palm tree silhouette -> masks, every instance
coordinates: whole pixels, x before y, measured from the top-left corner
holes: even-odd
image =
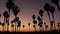
[[[11,24],[11,26],[13,29],[14,32],[14,24]]]
[[[30,23],[28,23],[29,29],[29,33],[30,31]]]
[[[35,28],[35,25],[32,26]]]
[[[46,23],[43,24],[46,26]],[[45,28],[45,30],[46,30],[46,29]]]
[[[23,25],[23,31],[24,33],[24,29],[25,25]]]
[[[39,14],[42,18],[44,11],[42,10],[40,10],[39,13]]]
[[[50,11],[50,7],[51,7],[47,2],[44,6],[44,9],[47,11],[50,22],[51,21],[49,11]]]
[[[13,12],[15,16],[16,22],[15,20],[15,25],[16,27],[16,23],[17,19],[16,20],[17,14],[18,14],[20,9],[19,8],[16,4],[13,8]],[[16,32],[16,28],[15,26],[15,30]],[[18,17],[18,19],[19,19],[19,18]]]
[[[49,11],[51,11],[51,7],[47,2],[44,6],[44,9],[47,11],[50,23],[51,25],[51,20],[50,16]]]
[[[58,0],[51,0],[53,4],[54,3],[56,5],[57,5],[59,12],[60,10],[58,3]]]
[[[52,30],[54,21],[50,21],[51,28],[51,32]]]
[[[8,8],[9,14],[8,20],[9,22],[10,15],[10,11],[15,4],[14,5],[13,0],[7,0],[6,5],[7,10]],[[9,30],[8,26],[9,27],[8,25],[7,30],[8,31]],[[8,24],[9,26],[9,23]]]
[[[4,27],[5,23],[3,22],[2,24],[3,30],[4,33]]]
[[[47,30],[48,26],[45,22],[44,24],[46,29],[44,30]]]
[[[20,32],[21,21],[16,22],[19,24],[17,26],[19,29]]]
[[[48,26],[49,25],[45,25],[46,31],[48,27]]]
[[[13,29],[14,32],[14,20],[11,21],[11,26]]]
[[[40,14],[42,21],[43,19],[42,18],[44,12],[45,11],[41,10],[39,12],[39,16]],[[42,22],[42,27],[43,25],[43,21]],[[44,30],[44,28],[41,29]]]
[[[32,15],[34,26],[35,24],[35,33],[36,31],[36,27],[37,21],[35,20],[36,16],[34,15]]]
[[[53,18],[54,24],[55,29],[56,29],[55,24],[54,18],[54,14],[55,8],[52,6],[50,10],[51,13]]]
[[[41,26],[40,31],[42,27],[42,22],[43,24],[41,17],[39,15],[37,18],[39,22],[38,25],[40,28]]]
[[[3,14],[4,18],[4,24],[6,21],[7,27],[7,32],[8,30],[9,26],[8,28],[9,24],[9,23],[8,19],[9,15],[7,11],[6,10]]]

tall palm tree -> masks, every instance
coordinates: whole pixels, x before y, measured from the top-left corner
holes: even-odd
[[[24,29],[25,25],[23,25],[23,31],[24,33]]]
[[[32,15],[33,21],[34,26],[35,24],[35,33],[36,31],[36,27],[37,21],[35,20],[36,16],[34,15]]]
[[[42,19],[44,11],[42,10],[40,10],[39,12],[39,16],[40,15],[42,20],[44,19]],[[43,20],[42,22],[42,27],[43,25]],[[41,29],[44,30],[44,27]]]
[[[8,19],[9,15],[7,11],[6,10],[3,14],[4,18],[4,23],[8,24],[7,25],[7,32],[8,30],[9,26],[8,28],[9,24],[9,23]]]
[[[29,33],[30,31],[30,23],[28,23],[29,29]]]
[[[13,0],[8,0],[6,3],[6,8],[8,9],[9,13],[10,16],[10,11],[15,4],[14,5]]]
[[[54,3],[56,5],[57,5],[59,12],[60,10],[58,3],[58,0],[51,0],[53,4]]]
[[[47,11],[50,22],[51,21],[50,14],[49,15],[50,7],[51,7],[47,2],[44,6],[44,9]]]
[[[44,6],[44,8],[47,12],[48,13],[49,21],[51,21],[50,15],[49,12],[51,9],[51,7],[47,2]],[[51,25],[51,22],[50,23]]]
[[[9,14],[8,20],[9,22],[10,15],[10,11],[14,5],[13,0],[7,0],[6,5],[7,10],[8,8]],[[10,27],[8,26],[7,29],[9,29],[8,27]],[[9,25],[9,23],[7,24]],[[8,31],[9,30],[7,30],[7,31]]]
[[[52,6],[50,10],[51,13],[53,18],[54,24],[55,29],[56,29],[55,25],[54,14],[55,8]]]
[[[15,16],[16,19],[17,15],[18,14],[20,9],[19,8],[16,4],[13,8],[13,12]],[[16,25],[16,20],[15,22],[15,27]],[[16,26],[15,29],[16,31]]]

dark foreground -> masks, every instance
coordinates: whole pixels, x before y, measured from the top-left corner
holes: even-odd
[[[58,34],[60,34],[60,31],[54,30],[55,31],[43,32],[0,32],[0,33],[7,34],[5,33],[14,34],[22,34],[20,33],[25,34],[36,33],[34,34],[45,33],[43,34],[47,33],[50,34],[48,33],[55,34],[53,33]]]

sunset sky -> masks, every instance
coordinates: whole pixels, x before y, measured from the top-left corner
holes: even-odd
[[[39,14],[38,13],[41,8],[44,11],[44,14],[43,14],[43,22],[48,24],[49,27],[48,27],[48,30],[50,30],[50,25],[49,25],[50,23],[49,23],[49,18],[48,18],[48,15],[47,12],[44,10],[44,5],[45,5],[45,3],[51,4],[50,5],[55,7],[55,13],[54,13],[55,23],[56,23],[56,29],[59,29],[57,27],[57,23],[60,22],[60,12],[58,10],[57,6],[54,3],[51,2],[51,0],[14,0],[14,3],[21,9],[20,12],[18,13],[18,15],[17,15],[20,19],[21,20],[21,31],[23,31],[22,25],[25,25],[25,28],[24,29],[25,31],[29,31],[28,23],[31,23],[30,29],[31,29],[31,31],[34,31],[34,28],[33,28],[33,19],[32,19],[32,16],[34,14],[36,15],[36,20],[37,20],[37,16],[39,16]],[[3,13],[4,11],[8,11],[6,7],[6,2],[7,2],[7,0],[0,0],[0,14],[2,14],[2,17],[0,19],[1,22],[3,22],[4,21]],[[14,15],[11,9],[11,14],[10,14],[10,21],[12,21],[14,19]],[[36,25],[36,30],[39,31],[39,28],[38,25]],[[0,28],[0,30],[2,30],[2,26],[0,25],[1,28]],[[58,0],[59,1],[59,6],[60,6],[60,0]],[[10,32],[12,30],[10,26]],[[51,15],[51,20],[53,20]],[[50,13],[50,15],[52,14]],[[38,23],[37,23],[38,24]]]

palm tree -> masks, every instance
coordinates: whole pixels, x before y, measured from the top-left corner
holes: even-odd
[[[49,21],[51,21],[50,15],[49,12],[51,9],[51,7],[47,2],[44,6],[44,8],[47,12],[48,13]],[[50,23],[51,25],[51,22]]]
[[[35,20],[36,16],[34,15],[32,15],[34,26],[35,24],[35,33],[36,31],[36,27],[37,21]]]
[[[36,16],[34,15],[32,15],[33,20],[35,20]]]
[[[2,24],[3,30],[4,33],[4,27],[5,23],[3,22]]]
[[[40,10],[39,13],[39,14],[42,18],[44,11],[42,10]]]
[[[51,21],[49,11],[50,11],[50,7],[51,7],[47,2],[44,6],[44,9],[47,11],[50,22]]]
[[[48,26],[49,25],[45,25],[46,31],[48,27]]]
[[[32,26],[35,28],[35,25]],[[36,33],[36,28],[35,31]]]
[[[38,25],[38,26],[42,28],[42,22],[43,24],[41,17],[38,16],[37,18],[39,22]],[[41,29],[40,28],[40,30],[41,30]]]
[[[16,19],[18,12],[19,14],[19,10],[20,10],[18,6],[16,4],[13,8],[13,12],[15,16],[15,19],[18,20]],[[16,26],[16,21],[15,20],[15,25]],[[15,32],[16,30],[16,28],[17,27],[15,27]]]
[[[30,23],[28,23],[29,29],[29,33],[30,31]]]
[[[11,26],[13,29],[14,32],[14,20],[11,21]]]
[[[44,26],[46,26],[46,23],[44,23]],[[45,28],[45,30],[46,30],[46,29]]]
[[[25,25],[23,25],[23,31],[24,33],[24,29]]]
[[[14,5],[13,0],[9,0],[7,1],[6,6],[7,9],[8,9],[9,12],[8,22],[10,17],[10,11]],[[8,25],[9,25],[9,22]],[[9,26],[8,27],[9,27]],[[9,28],[8,28],[9,29]],[[8,31],[8,30],[7,31]]]
[[[55,29],[56,29],[55,24],[54,18],[54,14],[55,8],[52,6],[50,10],[51,13],[53,18],[54,24]]]
[[[19,24],[17,26],[19,29],[20,32],[21,21],[16,22]]]
[[[9,15],[7,11],[6,10],[3,14],[4,18],[4,22],[6,22],[7,26],[7,32],[9,28],[8,25],[9,27],[9,23],[8,19]]]
[[[42,18],[44,12],[45,11],[41,10],[39,12],[39,16],[40,14],[42,21],[43,19]],[[43,21],[42,22],[42,27],[43,25]],[[41,29],[44,30],[44,28]]]
[[[14,24],[11,24],[11,26],[13,29],[14,32]]]
[[[53,3],[57,5],[59,12],[60,10],[58,3],[58,0],[51,0]]]
[[[10,11],[15,4],[14,5],[13,0],[8,0],[7,4],[6,2],[6,7],[9,11],[9,15],[10,15]]]
[[[54,21],[50,21],[51,29],[52,32],[53,26]]]

